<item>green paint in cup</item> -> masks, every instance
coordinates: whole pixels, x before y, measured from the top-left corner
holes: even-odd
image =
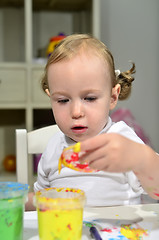
[[[23,222],[24,206],[26,199],[26,198],[28,191],[28,186],[27,184],[23,184],[16,182],[0,182],[0,238],[4,240],[22,240],[23,238]]]

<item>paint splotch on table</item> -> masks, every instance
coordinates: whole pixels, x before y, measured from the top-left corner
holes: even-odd
[[[103,240],[142,240],[147,238],[148,236],[148,230],[143,228],[138,224],[134,224],[124,225],[119,226],[119,224],[115,225],[108,223],[102,222],[102,220],[97,220],[95,219],[91,221],[84,221],[84,223],[87,227],[91,225],[91,224],[95,226],[98,230]]]

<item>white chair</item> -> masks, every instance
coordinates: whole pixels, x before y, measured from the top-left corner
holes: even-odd
[[[28,132],[27,131],[26,129],[16,129],[16,169],[17,181],[21,183],[26,183],[30,185],[33,183],[33,172],[32,168],[33,164],[29,161],[31,154],[39,154],[43,152],[49,140],[59,129],[57,125],[52,125],[50,126],[44,127],[39,129]]]

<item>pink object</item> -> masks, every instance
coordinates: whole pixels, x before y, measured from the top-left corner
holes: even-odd
[[[120,108],[118,109],[111,114],[111,117],[113,122],[124,121],[127,125],[131,127],[142,141],[146,144],[150,146],[152,146],[150,140],[146,135],[142,127],[138,124],[130,111],[130,110],[122,108]]]

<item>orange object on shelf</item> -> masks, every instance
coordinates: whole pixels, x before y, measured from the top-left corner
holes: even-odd
[[[16,159],[15,155],[8,155],[4,158],[3,163],[3,165],[5,170],[11,172],[15,172],[16,170]]]
[[[50,41],[48,46],[46,52],[47,57],[50,57],[51,54],[54,50],[56,46],[60,41],[66,37],[64,34],[60,34],[57,36],[53,36],[55,37],[50,38]]]

